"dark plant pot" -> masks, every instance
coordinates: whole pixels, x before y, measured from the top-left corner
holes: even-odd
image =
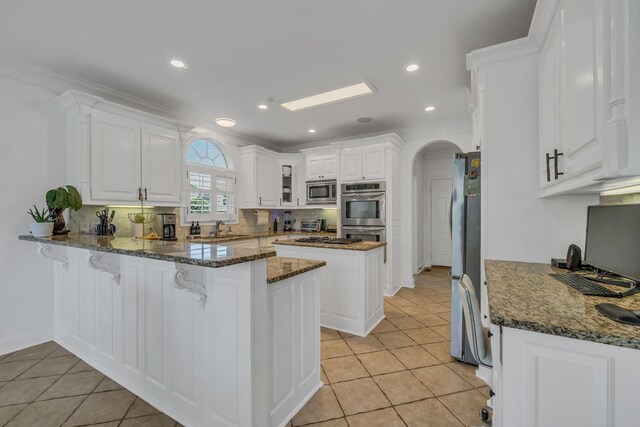
[[[66,226],[64,218],[63,213],[65,209],[63,208],[53,209],[52,217],[54,224],[53,234],[63,234],[67,231],[65,230]]]

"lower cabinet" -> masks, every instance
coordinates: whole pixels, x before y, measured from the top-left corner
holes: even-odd
[[[637,386],[640,382],[640,350],[631,349],[510,328],[502,328],[502,337],[498,328],[493,326],[492,346],[494,365],[492,390],[496,393],[494,397],[494,426],[540,427],[545,426],[616,427],[637,425],[640,413],[637,403]]]
[[[280,427],[285,425],[304,405],[322,385],[320,369],[319,287],[323,269],[314,270],[268,285],[266,259],[219,268],[211,268],[81,249],[53,247],[48,253],[54,260],[54,314],[55,340],[71,352],[182,424],[192,426]]]
[[[384,290],[385,282],[384,251],[383,247],[367,251],[360,251],[281,245],[275,245],[278,256],[326,261],[325,279],[321,281],[320,296],[320,326],[364,337],[368,335],[384,317]]]

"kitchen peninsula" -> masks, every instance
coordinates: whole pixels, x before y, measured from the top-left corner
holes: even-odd
[[[319,260],[326,262],[325,277],[320,286],[320,322],[321,326],[364,337],[384,318],[385,255],[386,243],[382,242],[361,241],[349,244],[326,243],[322,238],[304,242],[291,239],[275,241],[276,249],[279,256]]]
[[[183,424],[191,426],[284,426],[322,385],[320,378],[319,296],[324,262],[276,257],[275,251],[258,246],[251,248],[220,244],[151,241],[83,235],[71,235],[51,238],[19,237],[37,244],[39,254],[53,260],[55,341],[85,361]]]
[[[616,323],[597,312],[594,305],[601,303],[612,303],[634,311],[640,309],[640,294],[618,299],[584,295],[554,279],[550,274],[559,272],[544,264],[487,260],[485,264],[487,279],[487,292],[492,335],[494,410],[493,426],[507,426],[626,426],[637,425],[640,415],[637,403],[638,387],[640,380],[640,327]]]

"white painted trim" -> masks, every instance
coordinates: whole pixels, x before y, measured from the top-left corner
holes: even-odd
[[[53,326],[49,326],[23,334],[3,339],[0,343],[0,355],[3,355],[17,351],[53,340],[54,336],[54,330]]]
[[[541,51],[544,44],[552,21],[560,1],[558,0],[538,0],[534,12],[528,36],[532,43],[537,46],[538,50]]]
[[[425,180],[424,187],[429,196],[424,195],[424,204],[425,214],[429,214],[429,221],[428,225],[425,225],[424,246],[425,244],[424,250],[425,258],[423,261],[426,267],[430,268],[433,266],[432,255],[432,245],[431,222],[431,182],[434,180],[442,180],[447,179],[453,181],[452,177],[444,176],[437,176],[429,177],[425,176]],[[426,256],[427,252],[426,248],[428,243],[429,247],[429,252],[428,250],[429,257]]]
[[[467,54],[466,58],[467,64],[467,70],[476,72],[480,69],[485,67],[515,60],[539,54],[540,50],[528,37],[525,37],[496,45],[473,51]]]

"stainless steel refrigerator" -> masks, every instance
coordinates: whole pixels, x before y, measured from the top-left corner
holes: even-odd
[[[468,363],[478,365],[477,361],[473,358],[467,337],[458,287],[459,278],[466,273],[472,280],[476,291],[476,295],[480,296],[480,269],[481,265],[480,254],[480,152],[455,154],[453,172],[453,185],[451,211],[452,257],[451,276],[452,274],[451,301],[451,355],[458,360]]]

